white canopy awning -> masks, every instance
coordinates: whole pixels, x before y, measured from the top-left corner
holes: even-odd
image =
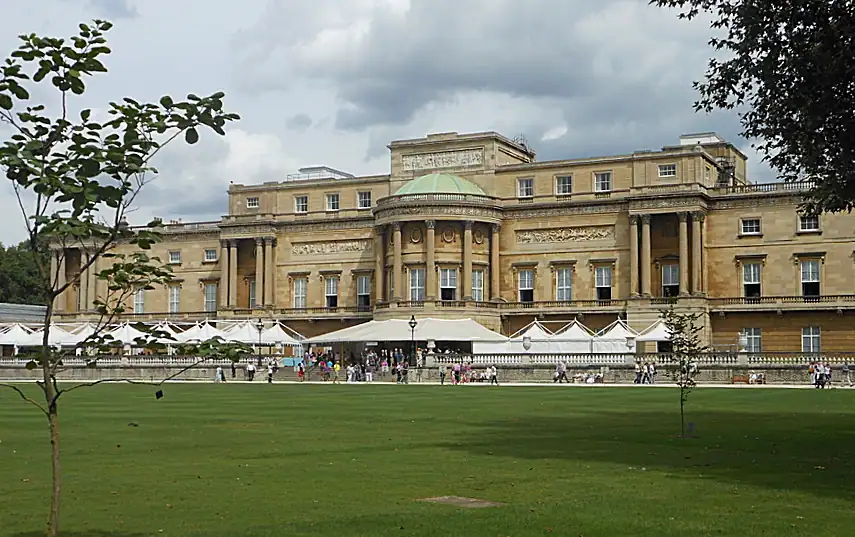
[[[633,330],[622,320],[618,319],[613,323],[602,330],[594,339],[592,343],[592,352],[604,354],[622,354],[631,352],[628,343],[636,337],[637,333]]]
[[[575,320],[564,327],[554,334],[551,339],[561,341],[590,341],[594,339],[594,334],[590,332],[590,330],[577,321]]]
[[[409,325],[409,320],[399,319],[380,321],[372,321],[308,339],[304,342],[309,344],[320,343],[375,342],[409,341],[412,337],[415,341],[430,341],[483,342],[494,341],[505,342],[507,338],[488,329],[472,319],[443,319],[423,318],[418,320],[413,334]]]
[[[74,335],[56,325],[50,325],[49,345],[56,347],[59,346],[72,346],[76,345],[76,339]],[[43,342],[43,331],[39,330],[31,333],[24,337],[18,344],[18,346],[41,346]]]
[[[27,340],[32,332],[21,324],[14,324],[0,335],[0,345],[21,345],[21,342]]]
[[[279,345],[298,346],[302,343],[296,338],[290,334],[277,322],[262,331],[262,343],[270,345]]]
[[[226,341],[243,343],[248,344],[255,344],[264,343],[263,338],[264,329],[260,330],[255,324],[248,321],[244,321],[236,324],[224,331],[222,336]]]
[[[127,323],[123,323],[111,331],[106,334],[112,337],[114,342],[120,342],[125,345],[133,345],[138,344],[136,340],[148,341],[152,340],[150,335],[135,328]]]
[[[206,321],[202,323],[197,324],[183,332],[176,334],[176,339],[180,342],[201,342],[210,340],[216,338],[224,339],[224,334]]]
[[[636,337],[636,341],[641,342],[649,342],[670,341],[671,337],[671,333],[664,321],[660,320],[646,329]]]
[[[534,321],[524,328],[519,331],[510,338],[513,341],[523,341],[526,337],[533,341],[547,341],[553,334],[540,323],[538,321]]]
[[[77,345],[84,341],[88,338],[94,333],[97,328],[96,326],[88,322],[83,325],[77,329],[73,330],[71,334],[75,345]]]

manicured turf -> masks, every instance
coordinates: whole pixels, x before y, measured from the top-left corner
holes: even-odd
[[[679,439],[678,394],[672,389],[549,388],[226,384],[165,386],[165,399],[155,400],[151,386],[101,386],[75,392],[64,399],[65,502],[62,515],[66,536],[336,536],[644,536],[767,535],[771,536],[852,535],[855,527],[855,459],[855,390],[696,390],[688,403],[697,438]],[[49,484],[46,432],[42,419],[9,392],[0,393],[0,536],[38,536],[41,532]],[[469,510],[417,502],[419,498],[447,495],[471,497],[506,503],[501,507]]]

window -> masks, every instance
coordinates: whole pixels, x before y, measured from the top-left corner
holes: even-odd
[[[524,179],[518,179],[518,198],[532,198],[534,193],[533,186],[533,178],[526,178]]]
[[[600,266],[595,268],[595,283],[597,298],[597,300],[611,300],[612,296],[612,267],[608,266]]]
[[[246,207],[250,209],[259,208],[260,206],[260,202],[258,197],[250,197],[246,198]]]
[[[478,269],[472,271],[472,299],[477,302],[482,302],[484,299],[484,270]]]
[[[743,280],[743,297],[752,298],[760,297],[762,293],[761,284],[761,263],[747,263],[743,264],[742,278]]]
[[[611,172],[597,172],[594,174],[595,178],[595,192],[610,192],[612,188],[611,184],[612,182],[612,176]]]
[[[169,286],[169,302],[168,309],[169,313],[178,313],[180,310],[180,286]]]
[[[371,304],[371,277],[367,275],[359,275],[357,279],[357,306],[359,311],[367,311]]]
[[[249,281],[249,301],[248,308],[255,308],[257,304],[257,297],[256,293],[257,289],[256,281],[257,280],[253,279]]]
[[[556,272],[556,294],[555,296],[557,301],[572,301],[572,269],[568,267],[564,267],[562,268],[558,268]]]
[[[171,251],[168,253],[169,263],[170,264],[180,264],[181,262],[181,255],[180,251]]]
[[[215,283],[206,283],[204,287],[205,292],[204,301],[204,307],[206,312],[217,312],[217,297],[218,285]]]
[[[746,339],[745,352],[753,353],[757,353],[761,352],[761,328],[743,328],[743,335]]]
[[[363,192],[358,192],[358,209],[370,209],[372,205],[372,197],[370,191]]]
[[[805,260],[800,262],[801,270],[802,295],[806,297],[818,297],[820,294],[820,264],[819,260]]]
[[[340,197],[338,193],[328,194],[326,196],[327,203],[326,204],[326,211],[338,211],[340,208]]]
[[[138,289],[134,295],[134,314],[141,314],[145,312],[145,289]]]
[[[415,302],[423,302],[425,299],[425,268],[414,268],[409,271],[410,289],[410,296],[409,300]]]
[[[518,284],[519,302],[525,302],[530,303],[534,302],[534,269],[524,269],[518,271]]]
[[[663,164],[658,166],[658,174],[659,178],[669,178],[676,177],[676,164]]]
[[[293,281],[293,309],[305,309],[307,306],[307,290],[308,278],[295,278]]]
[[[819,231],[820,229],[819,217],[814,215],[808,216],[799,216],[799,231],[804,232],[812,232]]]
[[[675,297],[679,294],[680,280],[680,273],[679,264],[666,264],[662,266],[662,297]]]
[[[294,200],[295,204],[295,213],[308,213],[308,196],[304,195],[300,196],[295,196]]]
[[[816,353],[820,352],[821,340],[820,327],[814,326],[802,328],[802,352],[811,353]]]
[[[339,276],[329,276],[325,278],[325,306],[328,308],[338,308]]]
[[[556,177],[556,195],[570,195],[572,191],[572,176],[560,176]]]
[[[457,268],[440,268],[440,298],[444,301],[451,301],[456,300],[457,282]]]
[[[711,178],[711,168],[709,167],[705,167],[705,177],[704,175],[705,180],[705,184],[709,184],[709,182]]]
[[[741,226],[740,230],[742,235],[757,235],[761,234],[761,222],[759,218],[749,218],[741,220]]]
[[[207,262],[216,262],[218,258],[217,257],[217,250],[215,249],[205,249],[204,252],[204,261]]]

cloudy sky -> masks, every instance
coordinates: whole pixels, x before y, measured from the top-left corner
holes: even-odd
[[[243,116],[224,139],[208,133],[197,146],[177,144],[155,163],[162,173],[148,188],[133,219],[141,222],[151,217],[215,220],[226,210],[226,190],[230,181],[248,183],[276,180],[302,166],[324,164],[357,174],[389,172],[387,145],[393,139],[417,137],[433,132],[495,130],[510,137],[523,134],[543,160],[612,154],[673,144],[682,132],[715,131],[739,145],[751,157],[750,175],[757,183],[774,178],[741,138],[735,115],[720,113],[710,116],[694,113],[692,81],[702,77],[709,54],[707,24],[678,21],[674,13],[648,6],[645,0],[196,0],[29,0],[5,3],[0,21],[0,51],[4,56],[17,45],[17,35],[26,32],[56,36],[71,35],[81,21],[103,17],[116,23],[108,38],[114,53],[106,59],[110,73],[96,78],[79,105],[102,110],[107,102],[126,96],[155,101],[161,96],[226,92],[226,108]],[[11,243],[23,238],[23,228],[5,180],[0,191],[0,242]]]

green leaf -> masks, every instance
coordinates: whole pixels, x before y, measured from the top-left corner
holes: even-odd
[[[87,159],[80,162],[80,170],[82,174],[86,177],[94,177],[99,174],[101,169],[100,164],[98,161],[91,159]]]
[[[160,104],[165,108],[171,108],[173,105],[173,100],[170,96],[166,95],[167,96],[163,96],[160,100]]]
[[[28,370],[33,370],[37,368],[38,364],[34,361],[30,361],[26,363],[25,368]]]
[[[83,122],[88,122],[89,119],[91,115],[91,110],[89,109],[85,109],[80,112],[80,116]]]
[[[7,110],[11,110],[13,106],[13,102],[10,96],[5,94],[0,93],[0,108]]]
[[[197,143],[199,139],[199,135],[195,128],[190,127],[185,133],[185,141],[189,144],[193,144]]]

